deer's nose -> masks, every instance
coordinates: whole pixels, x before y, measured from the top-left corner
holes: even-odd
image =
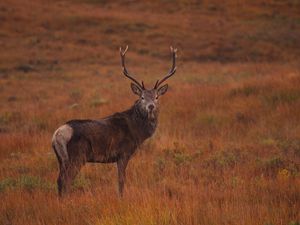
[[[151,112],[155,107],[154,104],[149,104],[148,107],[148,108]]]

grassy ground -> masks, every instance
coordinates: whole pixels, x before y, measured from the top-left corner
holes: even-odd
[[[0,224],[70,224],[75,225],[90,224],[177,224],[226,224],[300,225],[300,115],[300,24],[299,1],[228,1],[222,4],[212,1],[116,1],[112,3],[104,0],[48,1],[2,0],[0,4],[0,131]],[[57,198],[56,183],[58,164],[50,145],[52,134],[58,126],[73,118],[100,118],[117,111],[123,111],[132,105],[135,99],[130,90],[129,83],[121,73],[118,46],[128,44],[130,48],[127,56],[129,69],[150,88],[170,68],[169,44],[178,47],[178,72],[169,82],[170,90],[161,100],[160,122],[156,134],[144,144],[129,164],[125,196],[120,200],[117,195],[116,169],[114,165],[86,165],[76,180],[71,195],[61,200]]]

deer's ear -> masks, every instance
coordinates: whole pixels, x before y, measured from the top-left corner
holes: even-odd
[[[168,84],[167,84],[163,85],[163,86],[159,88],[157,92],[158,96],[162,95],[166,93],[168,89]]]
[[[141,96],[142,92],[142,90],[140,89],[141,88],[136,85],[137,84],[131,83],[131,88],[134,94],[139,95],[137,96]]]

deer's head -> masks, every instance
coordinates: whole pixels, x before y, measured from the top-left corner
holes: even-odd
[[[125,63],[125,55],[128,49],[127,45],[124,51],[120,48],[121,61],[123,69],[123,74],[128,78],[133,81],[131,84],[131,88],[134,94],[138,95],[139,97],[137,103],[143,111],[147,114],[149,119],[154,118],[156,117],[158,110],[159,97],[163,95],[167,92],[168,88],[168,84],[162,85],[164,81],[165,81],[173,75],[175,74],[176,70],[176,55],[177,49],[170,47],[172,55],[172,66],[170,70],[166,76],[162,79],[161,80],[157,80],[153,88],[151,89],[146,89],[143,81],[140,83],[134,78],[131,76],[126,68]]]

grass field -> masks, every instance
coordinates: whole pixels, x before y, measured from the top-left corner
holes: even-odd
[[[216,1],[179,0],[131,1],[81,0],[50,1],[40,0],[23,1],[18,0],[1,0],[0,5],[0,225],[40,224],[105,225],[169,225],[230,225],[300,225],[300,1],[227,1],[221,4]],[[58,164],[54,153],[51,148],[51,137],[56,128],[67,121],[76,118],[100,118],[129,108],[136,98],[131,92],[129,82],[121,73],[118,47],[129,44],[127,67],[149,88],[168,71],[171,63],[169,51],[170,44],[178,48],[178,69],[176,75],[168,81],[170,88],[167,94],[162,97],[159,125],[155,135],[144,143],[127,167],[127,179],[124,198],[118,198],[116,169],[114,164],[87,164],[75,181],[70,195],[62,199],[57,196],[56,183]]]

